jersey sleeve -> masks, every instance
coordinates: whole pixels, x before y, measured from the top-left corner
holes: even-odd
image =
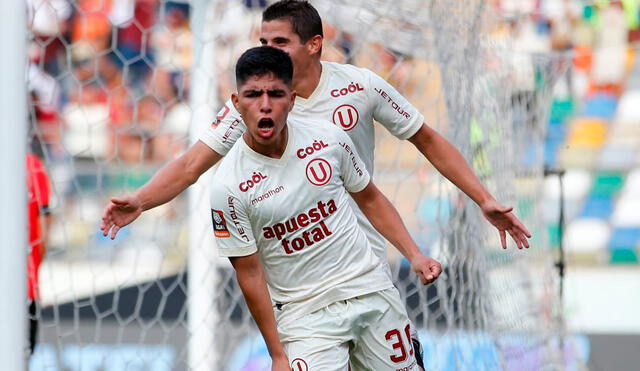
[[[226,257],[238,257],[251,255],[257,251],[256,243],[252,231],[247,211],[243,202],[239,199],[226,187],[221,185],[217,185],[218,181],[214,181],[211,190],[211,212],[213,231],[217,244],[219,256]]]
[[[403,96],[392,86],[378,75],[366,69],[369,74],[371,88],[368,92],[374,105],[373,110],[373,116],[375,120],[381,124],[393,135],[400,139],[407,139],[414,135],[420,128],[424,122],[424,116]]]
[[[357,192],[361,191],[369,184],[370,176],[364,164],[357,153],[354,145],[349,136],[341,130],[336,130],[337,140],[339,147],[337,150],[340,157],[340,172],[344,185],[348,192]]]
[[[225,156],[235,143],[247,129],[239,113],[235,108],[229,99],[218,113],[214,122],[200,134],[199,140],[221,155]]]

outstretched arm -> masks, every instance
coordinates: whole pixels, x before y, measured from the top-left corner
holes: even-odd
[[[422,254],[408,232],[397,211],[389,201],[371,181],[361,192],[350,193],[351,195],[365,215],[376,229],[409,260],[414,271],[421,280],[423,284],[428,284],[436,280],[442,271],[442,268],[439,262]]]
[[[142,212],[168,202],[174,198],[189,186],[196,182],[201,175],[219,161],[222,156],[198,140],[189,150],[179,157],[173,160],[160,169],[148,182],[133,194],[120,197],[114,197],[104,209],[100,228],[105,236],[110,235],[113,240],[120,229],[134,221]]]
[[[265,275],[257,253],[254,253],[250,255],[241,257],[231,257],[230,261],[236,272],[237,279],[249,309],[266,343],[270,355],[272,359],[272,371],[290,371],[288,360],[278,336],[270,295],[267,289]]]
[[[470,168],[460,152],[448,141],[438,133],[424,123],[421,128],[408,140],[430,161],[439,172],[454,184],[475,202],[481,209],[486,219],[499,230],[503,249],[507,249],[506,233],[510,234],[518,248],[529,247],[528,238],[532,237],[527,229],[513,213],[513,208],[504,206],[497,202],[485,188]]]

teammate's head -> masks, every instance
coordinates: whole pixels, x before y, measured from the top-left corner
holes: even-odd
[[[285,51],[290,55],[296,68],[304,68],[306,63],[319,60],[322,48],[323,32],[321,19],[316,9],[306,1],[296,0],[281,0],[266,8],[262,16],[262,26],[260,40],[263,45],[272,46]]]
[[[275,48],[263,46],[249,49],[242,54],[236,65],[237,93],[232,94],[232,101],[235,107],[241,115],[247,127],[245,138],[248,145],[255,150],[264,154],[268,154],[280,144],[286,144],[285,130],[288,113],[293,107],[295,94],[291,87],[293,67],[290,57],[285,52]]]

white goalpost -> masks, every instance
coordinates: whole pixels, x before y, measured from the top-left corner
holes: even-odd
[[[26,52],[26,20],[24,3],[1,2],[0,11],[6,18],[0,25],[0,45],[4,45],[5,55],[0,60],[0,74],[2,82],[0,89],[0,109],[3,114],[3,133],[0,137],[0,145],[2,152],[0,160],[0,202],[2,209],[0,216],[0,235],[2,239],[0,246],[0,291],[4,295],[0,309],[0,327],[2,331],[0,338],[0,358],[7,369],[19,371],[26,370],[26,312],[27,304],[26,300],[27,230],[26,143],[27,132],[26,113],[26,88],[24,84]]]
[[[4,180],[24,179],[24,138],[43,159],[51,180],[53,224],[40,274],[39,344],[28,362],[30,370],[198,370],[269,371],[269,356],[243,300],[230,263],[217,257],[211,225],[208,188],[210,170],[189,191],[169,203],[144,213],[112,242],[97,231],[102,211],[110,197],[130,193],[146,182],[163,164],[179,155],[209,127],[234,88],[233,66],[240,53],[258,43],[261,10],[272,0],[159,0],[155,1],[29,0],[29,26],[24,28],[13,4],[0,5],[9,17],[0,25],[4,45],[15,45],[2,61],[2,75],[14,78],[24,92],[3,82],[1,103],[11,129],[3,135],[2,178],[2,236],[13,236],[0,247],[0,288],[11,305],[0,305],[0,325],[13,340],[25,335],[24,314],[24,251],[6,245],[24,246],[27,237],[15,232],[27,230],[12,210],[23,210],[26,202]],[[562,312],[556,289],[554,256],[541,215],[542,154],[547,114],[555,83],[563,72],[560,55],[517,49],[504,16],[492,1],[408,0],[314,0],[326,26],[322,59],[368,67],[393,85],[425,115],[425,120],[458,147],[481,180],[502,203],[512,206],[534,235],[530,251],[501,250],[497,232],[484,220],[477,206],[437,173],[408,141],[400,141],[376,125],[375,182],[393,202],[419,246],[443,263],[443,277],[426,288],[417,283],[406,261],[390,248],[389,259],[395,281],[423,343],[429,371],[469,370],[560,369],[580,364],[580,352],[561,327]],[[23,346],[13,341],[0,349],[0,359],[15,358],[16,370],[25,369]],[[26,28],[29,39],[28,92],[24,91],[22,63],[28,53],[17,43]],[[30,94],[27,114],[15,101]],[[29,113],[32,131],[11,122],[23,122]]]

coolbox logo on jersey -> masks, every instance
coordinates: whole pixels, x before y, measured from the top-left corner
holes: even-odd
[[[306,169],[306,174],[307,178],[313,185],[320,186],[327,184],[331,178],[332,174],[332,170],[331,166],[327,160],[321,158],[317,158],[312,160],[307,164]]]
[[[313,144],[305,148],[301,148],[296,151],[297,156],[299,159],[303,159],[312,154],[323,149],[324,148],[328,147],[328,144],[326,144],[321,140],[314,140]]]
[[[230,237],[230,233],[227,227],[223,212],[215,209],[211,209],[212,218],[213,224],[214,234],[216,237],[223,238]]]
[[[250,179],[247,180],[239,184],[239,188],[242,192],[246,192],[251,188],[252,188],[263,180],[267,178],[267,176],[262,174],[261,172],[256,172],[254,171]]]
[[[412,116],[407,112],[388,95],[385,91],[380,88],[374,88],[374,90],[378,93],[390,104],[392,108],[396,111],[402,116],[408,119]]]
[[[339,89],[335,89],[330,92],[330,95],[335,98],[347,95],[351,93],[355,93],[359,91],[363,91],[364,89],[359,83],[355,83],[355,85],[352,81],[346,88]]]
[[[279,222],[271,226],[263,227],[263,237],[267,239],[275,238],[279,240],[286,254],[290,254],[294,253],[323,240],[327,237],[333,234],[326,225],[325,219],[337,211],[337,207],[334,200],[330,200],[326,203],[320,201],[312,208],[308,212],[303,212],[283,223]],[[300,229],[318,223],[313,229],[304,231],[301,237],[297,237],[290,241],[283,236],[288,233],[294,233]]]
[[[359,120],[359,114],[357,110],[354,106],[348,104],[344,104],[339,106],[335,109],[333,113],[332,118],[334,124],[341,127],[344,131],[348,131],[354,128],[357,124]]]

